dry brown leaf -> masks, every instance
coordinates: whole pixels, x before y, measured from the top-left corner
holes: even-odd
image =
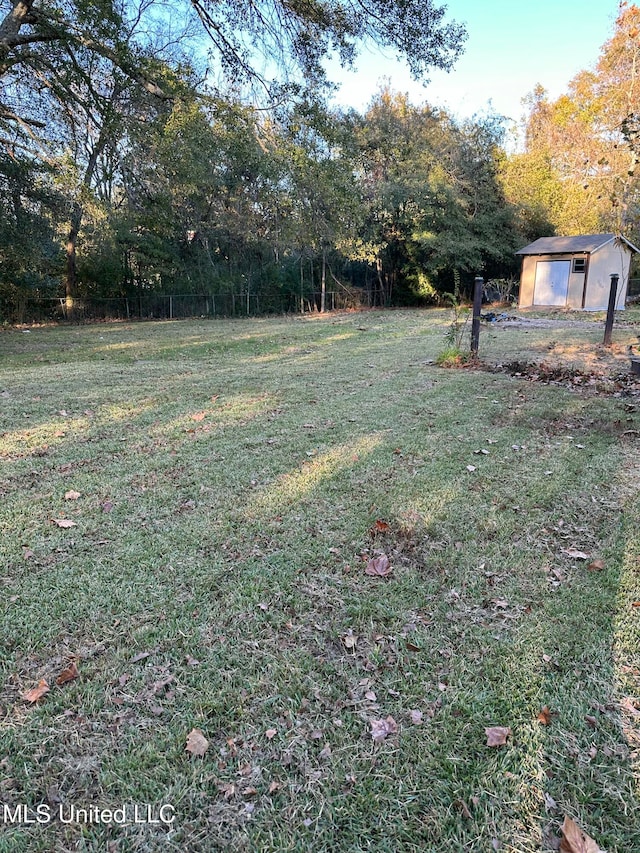
[[[185,750],[191,754],[198,757],[203,757],[207,751],[210,744],[200,729],[194,728],[187,737]]]
[[[73,501],[77,500],[81,497],[81,493],[74,490],[70,490],[65,493],[64,498],[66,500]]]
[[[370,576],[385,577],[389,576],[393,570],[388,557],[384,553],[369,560],[365,569],[365,574]]]
[[[549,706],[544,706],[538,714],[537,719],[540,724],[545,726],[549,725],[552,721],[553,714],[548,707]]]
[[[192,420],[198,422],[203,421],[207,414],[204,410],[200,412],[194,413],[191,417]]]
[[[569,548],[567,549],[563,549],[563,552],[568,556],[574,559],[587,560],[589,559],[589,555],[583,551],[579,550],[575,548]]]
[[[598,559],[589,563],[588,570],[593,571],[602,571],[605,567],[604,560]]]
[[[512,733],[512,729],[508,727],[497,726],[493,727],[485,727],[485,733],[487,737],[487,746],[492,747],[498,747],[506,744],[507,740]]]
[[[319,756],[320,759],[329,759],[331,756],[332,752],[329,744],[325,744],[322,750],[320,751]]]
[[[565,816],[562,828],[563,837],[560,846],[561,853],[600,853],[600,848],[596,841],[590,837],[570,818]]]
[[[376,533],[386,533],[390,531],[390,525],[386,522],[382,520],[377,519],[374,523],[372,531]]]
[[[268,740],[272,740],[277,734],[277,729],[273,728],[269,728],[271,729],[266,730],[265,735],[266,736]]]
[[[421,725],[423,721],[423,713],[419,710],[411,710],[410,715],[411,721],[413,725]]]
[[[378,743],[383,741],[388,735],[396,733],[398,730],[398,726],[395,720],[390,715],[385,719],[377,719],[370,720],[371,730],[371,735],[374,742]]]
[[[358,637],[349,629],[345,636],[342,637],[342,642],[346,649],[352,649],[356,648],[357,644]]]
[[[64,529],[68,529],[77,526],[76,522],[69,519],[63,518],[57,518],[52,520],[57,526]]]
[[[472,819],[472,815],[469,808],[467,804],[464,800],[459,799],[459,800],[454,801],[454,805],[458,807],[462,815],[466,819]]]
[[[34,704],[41,699],[50,689],[47,682],[44,678],[39,681],[37,686],[26,692],[21,694],[24,701]]]
[[[56,684],[60,686],[79,677],[80,674],[75,661],[72,661],[67,668],[61,671],[56,680]]]

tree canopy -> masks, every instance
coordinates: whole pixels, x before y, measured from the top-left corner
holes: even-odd
[[[603,45],[599,58],[592,68],[581,71],[571,80],[566,93],[551,102],[540,86],[528,98],[529,113],[526,127],[524,151],[508,160],[505,167],[505,183],[507,195],[519,208],[523,230],[528,237],[540,236],[540,231],[568,234],[612,231],[634,236],[640,226],[640,190],[636,168],[640,160],[638,143],[640,124],[640,88],[638,84],[638,71],[640,59],[640,8],[623,3],[611,38]]]

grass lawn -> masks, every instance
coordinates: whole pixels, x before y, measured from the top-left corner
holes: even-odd
[[[501,372],[436,367],[448,322],[447,312],[398,311],[300,318],[49,327],[0,331],[0,631],[0,852],[70,851],[332,851],[525,853],[558,850],[562,821],[571,818],[608,853],[640,851],[639,765],[640,761],[640,397],[608,380],[548,383]],[[573,326],[493,325],[482,330],[480,354],[490,362],[543,361],[607,373],[629,366],[624,349],[640,332],[640,312],[628,312],[611,351],[601,350],[602,326],[593,320]],[[125,809],[124,820],[92,821],[71,809]],[[486,728],[511,729],[503,746],[487,746]],[[12,821],[20,804],[43,823]]]

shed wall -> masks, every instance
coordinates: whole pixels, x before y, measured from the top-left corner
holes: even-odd
[[[609,244],[590,256],[588,271],[587,291],[585,297],[584,310],[607,310],[611,282],[610,277],[614,272],[620,276],[616,302],[616,310],[624,309],[626,298],[631,252],[625,248]]]

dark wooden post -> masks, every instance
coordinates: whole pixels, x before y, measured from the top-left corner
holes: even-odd
[[[611,278],[610,290],[605,329],[603,344],[606,346],[611,346],[611,341],[612,333],[617,292],[619,278],[618,274],[611,274],[610,278]]]
[[[471,338],[471,351],[472,357],[477,358],[479,347],[480,321],[484,280],[481,276],[476,276],[474,282],[473,311],[472,315]]]

